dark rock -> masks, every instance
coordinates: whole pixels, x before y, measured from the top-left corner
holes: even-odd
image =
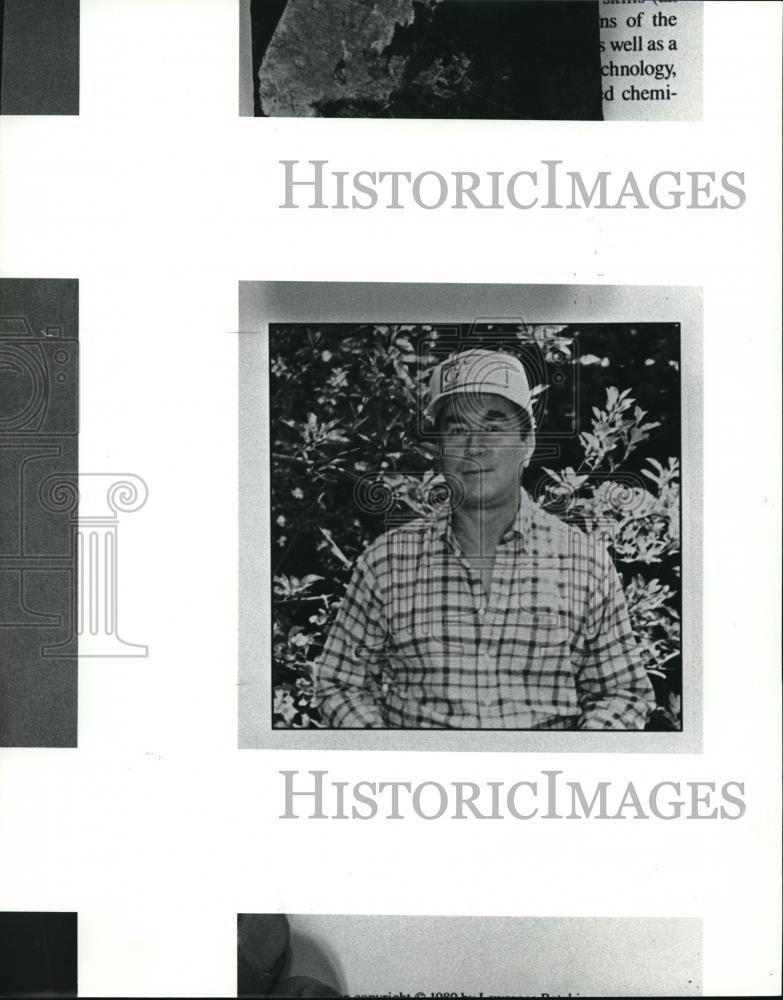
[[[581,0],[360,0],[288,0],[258,68],[257,111],[266,116],[381,117],[521,119],[598,119],[602,117],[598,3]]]
[[[290,930],[287,918],[284,914],[239,914],[237,924],[238,958],[238,997],[269,995],[283,972],[290,955]]]

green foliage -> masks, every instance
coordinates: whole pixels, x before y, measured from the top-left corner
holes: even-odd
[[[270,373],[272,433],[273,657],[274,725],[295,728],[320,726],[318,711],[312,704],[312,671],[338,608],[354,561],[366,545],[391,525],[429,512],[439,480],[431,431],[423,417],[428,369],[454,348],[455,327],[424,325],[335,325],[277,326],[270,330]],[[489,325],[458,331],[462,346],[514,350],[527,366],[536,398],[539,452],[547,458],[529,468],[525,487],[544,508],[598,536],[608,545],[622,578],[632,623],[659,701],[650,728],[680,727],[680,548],[678,331],[674,325],[543,327]]]

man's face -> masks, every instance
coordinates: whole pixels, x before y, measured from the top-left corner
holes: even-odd
[[[490,509],[502,506],[518,494],[522,469],[527,465],[533,451],[533,435],[520,429],[518,410],[506,397],[486,393],[453,395],[440,406],[437,419],[440,449],[441,469],[448,482],[454,482],[457,492],[463,496],[462,506],[469,509]]]

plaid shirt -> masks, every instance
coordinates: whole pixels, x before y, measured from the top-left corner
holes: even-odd
[[[317,668],[316,689],[324,722],[331,728],[593,729],[642,729],[655,700],[631,628],[620,580],[606,549],[591,537],[543,511],[522,491],[517,520],[497,545],[490,594],[485,594],[479,575],[464,556],[452,530],[448,507],[432,518],[421,518],[383,534],[360,556]]]

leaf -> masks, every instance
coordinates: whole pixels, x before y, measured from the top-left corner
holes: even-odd
[[[346,567],[350,568],[352,563],[335,541],[331,532],[327,529],[321,526],[319,530],[325,538],[328,543],[330,548],[333,553]]]
[[[564,481],[560,474],[551,469],[547,467],[542,467],[544,472],[552,478],[556,482],[561,485],[565,485]]]

